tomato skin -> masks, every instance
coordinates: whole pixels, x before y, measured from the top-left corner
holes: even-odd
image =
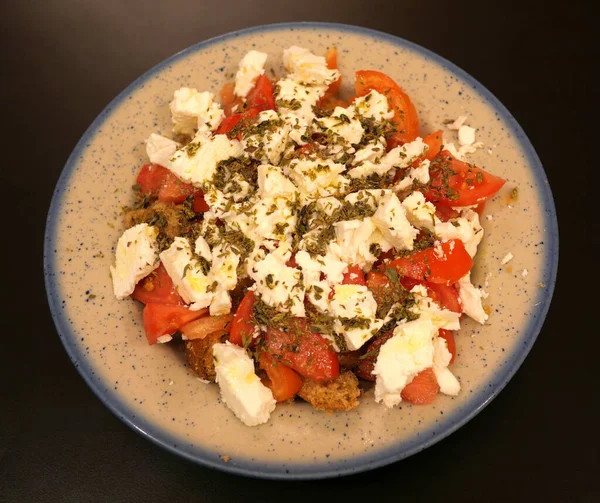
[[[318,101],[317,106],[326,110],[332,110],[337,106],[346,107],[349,105],[338,97],[342,82],[341,74],[338,79],[330,84],[324,96]],[[338,69],[337,60],[337,50],[334,46],[327,49],[325,54],[325,58],[328,69]]]
[[[423,405],[432,403],[439,392],[440,388],[432,368],[429,368],[422,371],[415,376],[412,381],[405,386],[401,393],[402,399],[416,405]]]
[[[160,336],[173,334],[183,326],[192,321],[206,315],[209,309],[203,309],[196,311],[191,311],[188,307],[184,306],[153,303],[149,303],[144,307],[143,314],[143,321],[145,331],[149,344],[155,344]]]
[[[446,309],[456,313],[462,313],[462,308],[459,299],[458,291],[454,285],[448,285],[437,283],[427,282],[426,287],[428,288],[429,296],[444,309]]]
[[[426,199],[438,205],[444,205],[454,207],[477,205],[494,196],[502,187],[506,181],[479,168],[454,158],[450,152],[444,150],[433,160],[430,166],[430,175],[431,179],[429,188],[423,192]]]
[[[158,268],[145,278],[138,282],[132,294],[133,298],[145,304],[152,303],[156,303],[174,305],[183,305],[184,301],[177,292],[174,284],[161,262]]]
[[[342,284],[347,285],[357,285],[366,286],[367,284],[365,280],[364,274],[359,265],[353,265],[349,266],[347,272],[343,274]]]
[[[241,126],[244,126],[243,122],[251,122],[259,113],[261,109],[255,108],[250,108],[244,112],[225,117],[215,132],[215,135],[220,134],[226,134],[229,136],[232,129],[240,123]],[[242,136],[242,131],[239,131],[235,136],[236,139],[241,140]]]
[[[447,222],[452,219],[460,216],[460,211],[452,209],[452,207],[439,204],[440,205],[436,205],[436,210],[435,215],[443,222]]]
[[[234,91],[235,87],[235,82],[229,82],[224,84],[219,93],[224,112],[226,117],[231,116],[235,107],[236,111],[243,103],[242,98],[236,96]]]
[[[424,143],[428,145],[428,149],[425,155],[425,158],[431,161],[441,152],[443,144],[442,136],[443,132],[442,130],[438,130],[428,135],[423,138]]]
[[[267,372],[268,379],[264,384],[271,390],[276,401],[281,402],[293,398],[299,391],[303,384],[301,377],[291,368],[278,361],[266,353],[262,353],[260,357],[260,367]]]
[[[210,207],[205,200],[203,191],[200,189],[194,193],[193,198],[193,203],[192,208],[195,213],[203,213],[209,211]]]
[[[140,193],[148,195],[158,195],[160,189],[166,176],[171,172],[166,168],[157,164],[145,164],[140,171],[136,180],[136,184],[140,186]]]
[[[370,70],[360,70],[356,72],[355,89],[357,96],[363,96],[367,94],[372,90],[375,90],[386,96],[390,107],[394,113],[392,120],[396,127],[397,131],[388,141],[387,149],[390,150],[399,145],[413,141],[418,137],[419,123],[417,112],[412,102],[407,94],[397,85],[395,81],[385,74],[381,72]]]
[[[229,339],[230,342],[239,346],[243,346],[244,339],[252,336],[256,325],[252,323],[252,312],[256,299],[253,291],[248,291],[243,298],[236,312],[231,325],[231,329]]]
[[[196,188],[191,184],[183,182],[175,175],[172,172],[168,171],[164,177],[158,192],[158,200],[164,202],[179,204],[184,202],[187,197],[195,192]]]
[[[448,349],[452,356],[450,363],[454,363],[456,356],[456,345],[455,341],[454,332],[450,330],[443,329],[439,329],[438,336],[446,340],[447,345]]]
[[[249,109],[255,108],[260,111],[269,110],[275,110],[275,105],[273,85],[267,75],[263,73],[257,79],[253,89],[248,94],[246,98],[246,107]]]
[[[360,378],[371,381],[375,381],[377,377],[372,374],[379,351],[382,345],[393,336],[393,331],[382,334],[371,342],[367,347],[365,354],[371,354],[371,356],[361,359],[358,365],[354,370],[355,374]]]
[[[339,375],[339,361],[336,353],[331,347],[328,341],[319,334],[311,331],[306,318],[291,318],[287,332],[279,329],[268,328],[264,339],[266,351],[271,355],[286,364],[290,363],[290,367],[304,377],[319,381],[331,380]]]
[[[188,323],[178,328],[185,337],[189,340],[202,339],[216,332],[225,333],[229,333],[233,316],[232,314],[224,314],[226,315],[210,316],[203,316]]]
[[[462,241],[454,239],[440,245],[443,252],[442,258],[438,257],[434,247],[411,254],[410,256],[396,259],[389,263],[387,267],[395,267],[400,276],[406,276],[414,279],[421,280],[448,285],[452,285],[470,271],[473,264],[473,260],[467,252]]]

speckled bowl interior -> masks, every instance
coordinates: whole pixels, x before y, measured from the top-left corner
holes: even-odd
[[[295,24],[260,27],[238,32],[198,44],[169,59],[136,80],[107,107],[85,133],[69,159],[59,181],[49,214],[45,244],[45,276],[50,305],[61,339],[78,370],[104,403],[129,425],[162,446],[202,464],[242,474],[278,478],[319,478],[361,471],[401,459],[436,442],[469,420],[499,392],[521,364],[538,334],[550,302],[558,258],[556,217],[548,182],[532,146],[509,112],[482,86],[463,71],[429,51],[395,37],[355,27],[325,24]],[[325,414],[302,402],[279,405],[267,424],[251,428],[244,426],[219,399],[218,386],[202,384],[188,368],[180,345],[148,345],[143,332],[141,306],[132,300],[118,301],[113,297],[109,272],[116,241],[124,229],[120,207],[132,201],[131,185],[145,158],[144,141],[152,131],[170,135],[169,103],[175,90],[183,85],[216,92],[235,71],[239,60],[251,47],[269,53],[268,71],[281,76],[281,51],[294,43],[322,54],[328,46],[335,45],[346,92],[350,93],[355,69],[377,69],[388,73],[410,94],[418,110],[424,134],[443,127],[444,121],[465,114],[486,146],[471,157],[474,162],[509,181],[498,196],[486,206],[485,234],[473,273],[474,283],[487,286],[490,321],[482,327],[466,319],[457,338],[458,357],[453,370],[462,383],[462,391],[456,399],[440,395],[432,406],[403,405],[390,410],[374,402],[372,390],[362,395],[360,408],[347,413]],[[500,260],[509,251],[515,258],[503,267]],[[520,194],[514,202],[507,195],[517,186]],[[456,142],[453,132],[446,130],[446,138]]]

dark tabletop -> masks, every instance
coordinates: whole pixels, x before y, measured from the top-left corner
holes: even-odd
[[[467,1],[347,1],[177,0],[75,0],[29,1],[7,0],[0,2],[0,121],[3,127],[0,173],[3,189],[4,320],[0,360],[0,501],[285,501],[289,500],[500,501],[600,501],[596,400],[598,396],[597,295],[600,226],[595,218],[599,162],[595,161],[598,141],[598,81],[591,76],[598,63],[596,18],[581,2],[569,1],[556,8],[549,3]],[[424,46],[459,65],[491,90],[511,111],[527,133],[545,166],[557,204],[561,241],[561,263],[554,300],[542,332],[525,363],[500,395],[480,414],[454,434],[418,455],[369,473],[318,482],[272,482],[239,477],[203,468],[165,451],[131,431],[96,398],[70,362],[53,325],[46,300],[42,275],[42,236],[53,187],[70,152],[91,121],[114,96],[139,75],[168,56],[199,41],[253,24],[311,20],[357,24],[394,34]]]

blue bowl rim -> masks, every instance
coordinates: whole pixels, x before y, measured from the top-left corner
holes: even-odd
[[[107,105],[86,130],[70,155],[62,171],[54,191],[48,214],[44,239],[44,280],[52,317],[62,342],[72,362],[91,389],[109,409],[132,429],[167,450],[202,465],[236,474],[259,478],[296,480],[330,478],[362,472],[386,465],[408,457],[440,441],[465,424],[485,408],[510,380],[526,358],[542,327],[550,305],[555,286],[558,264],[558,226],[555,207],[550,187],[541,162],[530,141],[514,117],[496,97],[473,77],[450,61],[419,45],[399,37],[365,27],[336,23],[314,22],[293,22],[261,25],[227,33],[190,46],[157,64],[132,82]],[[548,232],[544,277],[546,288],[540,290],[537,311],[531,315],[520,346],[487,386],[451,416],[445,416],[444,421],[410,441],[355,457],[348,462],[344,460],[322,463],[290,464],[272,464],[243,459],[223,462],[218,453],[197,447],[189,449],[177,445],[177,437],[136,415],[119,398],[104,388],[75,342],[75,337],[61,308],[60,286],[55,273],[54,246],[62,198],[79,158],[99,128],[116,107],[140,85],[167,66],[193,53],[218,43],[253,33],[274,31],[282,29],[316,29],[349,32],[372,37],[418,53],[431,59],[470,85],[499,114],[518,140],[532,168],[545,214],[545,225]]]

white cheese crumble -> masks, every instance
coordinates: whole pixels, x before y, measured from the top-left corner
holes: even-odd
[[[224,117],[224,113],[220,105],[214,101],[214,94],[209,92],[198,92],[197,89],[184,87],[177,90],[174,94],[174,98],[170,104],[174,132],[190,136],[194,136],[196,130],[208,132],[213,131],[218,127]]]
[[[245,98],[247,95],[253,88],[259,76],[264,74],[264,68],[267,58],[267,54],[255,50],[251,50],[240,60],[239,67],[235,77],[235,86],[234,91],[235,95]]]
[[[163,136],[153,133],[146,139],[146,153],[151,163],[166,167],[169,163],[170,160],[180,145],[176,142]]]
[[[254,426],[265,423],[269,420],[271,412],[276,408],[276,402],[270,389],[263,385],[259,378],[255,373],[253,361],[242,347],[227,342],[223,344],[219,343],[213,346],[213,353],[215,364],[216,381],[219,386],[222,400],[242,422],[248,426]]]
[[[484,296],[483,292],[472,284],[470,278],[470,272],[458,281],[458,285],[459,299],[464,313],[471,318],[480,324],[484,324],[488,317],[487,313],[485,313],[482,303]]]
[[[501,263],[501,265],[504,265],[511,261],[514,257],[512,253],[510,252],[509,252],[502,258]]]
[[[114,294],[119,300],[131,295],[137,283],[153,271],[159,264],[157,239],[158,229],[143,223],[127,229],[119,239],[116,248],[115,266],[110,266]]]

